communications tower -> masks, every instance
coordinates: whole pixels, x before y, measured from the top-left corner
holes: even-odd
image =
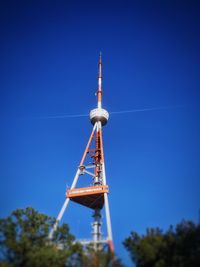
[[[48,237],[52,238],[54,232],[57,228],[58,224],[62,218],[65,211],[70,201],[72,201],[84,206],[93,210],[92,236],[91,240],[79,241],[83,244],[88,244],[92,243],[95,250],[101,250],[106,244],[112,253],[114,250],[111,223],[109,207],[108,195],[109,189],[106,180],[106,175],[105,168],[103,144],[102,129],[106,124],[108,122],[109,114],[106,110],[102,108],[102,59],[100,54],[98,66],[98,87],[96,95],[97,95],[97,107],[91,110],[90,115],[90,120],[93,126],[93,128],[84,152],[81,160],[76,172],[71,188],[67,190],[66,194],[66,198],[61,210],[51,231]],[[105,205],[105,210],[107,230],[107,237],[105,238],[102,237],[101,228],[101,211]],[[82,179],[82,175],[88,175],[91,177],[92,185],[85,187],[80,188],[76,186],[79,179]]]

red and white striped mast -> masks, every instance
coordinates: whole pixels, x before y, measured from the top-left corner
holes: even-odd
[[[98,68],[98,87],[96,95],[97,95],[97,108],[91,110],[90,115],[90,119],[93,126],[92,132],[89,139],[84,152],[76,173],[71,187],[66,194],[66,199],[60,212],[58,215],[56,222],[49,235],[50,240],[51,239],[55,230],[57,229],[58,224],[62,218],[65,211],[68,205],[70,200],[85,206],[94,210],[93,216],[94,220],[92,225],[93,231],[93,239],[86,241],[82,241],[83,244],[93,243],[95,251],[103,248],[102,244],[107,244],[111,252],[115,252],[114,251],[111,222],[109,206],[108,195],[108,186],[106,182],[106,177],[104,156],[103,145],[102,128],[107,122],[109,117],[109,113],[104,109],[102,107],[102,58],[100,53]],[[93,185],[88,187],[80,188],[76,187],[79,177],[85,174],[91,176],[93,181]],[[105,210],[107,229],[107,238],[102,238],[101,229],[101,210],[105,205]],[[92,163],[87,164],[87,158],[89,156],[91,162],[92,158]],[[93,172],[87,169],[93,169]]]
[[[97,106],[100,110],[102,107],[102,57],[100,52],[98,67],[98,83],[97,98]]]

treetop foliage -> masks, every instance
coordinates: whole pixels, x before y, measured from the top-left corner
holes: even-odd
[[[86,250],[79,244],[74,242],[75,240],[74,236],[70,234],[68,224],[63,224],[62,226],[58,227],[53,236],[52,240],[49,240],[48,235],[50,230],[56,220],[48,216],[40,213],[30,207],[27,208],[14,210],[11,215],[4,219],[0,219],[0,266],[3,267],[76,267],[121,267],[122,265],[119,260],[113,258],[112,253],[101,251],[94,251],[91,246]]]
[[[56,220],[29,207],[24,209],[18,209],[12,212],[10,216],[0,220],[0,266],[3,267],[92,267],[123,267],[121,261],[117,259],[115,255],[108,251],[95,251],[91,245],[84,249],[79,243],[75,242],[75,237],[70,233],[68,225],[64,224],[58,227],[53,236],[52,240],[48,239],[49,232]],[[183,221],[174,227],[170,226],[168,230],[164,232],[159,228],[148,228],[145,234],[141,235],[135,232],[131,232],[130,236],[124,240],[123,244],[130,254],[131,258],[137,267],[200,267],[200,227],[191,221]]]
[[[52,242],[49,241],[48,236],[50,228],[54,225],[55,220],[46,215],[37,212],[32,208],[30,207],[25,209],[18,209],[5,219],[0,219],[0,241],[1,253],[0,258],[2,263],[7,264],[6,266],[20,266],[24,267],[41,266],[65,266],[66,259],[72,256],[80,250],[77,245],[73,244],[74,236],[70,234],[68,226],[64,223],[55,233]],[[57,245],[62,244],[65,249],[63,250],[58,250]]]
[[[170,226],[168,230],[165,232],[158,228],[148,228],[145,235],[140,235],[135,232],[131,232],[130,236],[123,243],[126,249],[129,251],[131,258],[135,263],[137,267],[200,267],[200,226],[196,225],[191,221],[183,221],[175,226],[177,227]]]

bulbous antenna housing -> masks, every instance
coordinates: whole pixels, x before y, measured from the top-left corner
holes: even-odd
[[[106,125],[109,118],[109,114],[105,109],[101,108],[97,108],[90,111],[90,118],[91,122],[93,125],[97,122],[100,121],[102,125],[102,126]]]
[[[90,118],[91,122],[93,125],[97,122],[100,121],[103,127],[107,122],[109,117],[109,113],[104,109],[102,107],[102,59],[101,54],[100,52],[98,67],[98,89],[96,94],[97,96],[97,108],[94,109],[90,111]]]

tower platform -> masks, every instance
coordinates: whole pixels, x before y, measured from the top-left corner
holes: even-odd
[[[92,209],[102,209],[104,205],[104,193],[108,193],[108,186],[106,185],[99,185],[97,186],[93,186],[81,188],[76,188],[67,190],[66,196],[71,200],[82,205]]]

